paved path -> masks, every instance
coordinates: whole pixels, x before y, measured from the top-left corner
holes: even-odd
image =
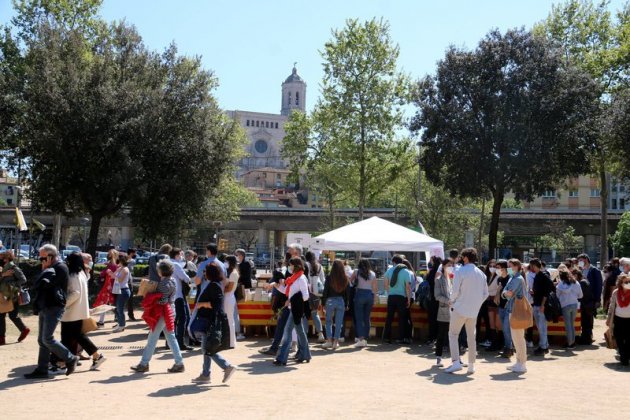
[[[227,386],[221,384],[222,372],[213,364],[212,385],[197,386],[189,381],[200,373],[202,358],[199,351],[185,353],[186,373],[167,374],[166,370],[172,363],[171,354],[163,351],[155,355],[148,375],[129,372],[129,366],[138,362],[146,334],[142,322],[131,323],[124,333],[116,334],[103,330],[92,333],[93,340],[104,348],[108,359],[99,372],[91,372],[86,361],[71,377],[59,376],[52,381],[28,382],[21,375],[32,370],[37,356],[36,330],[22,344],[14,344],[18,333],[8,320],[8,345],[0,347],[0,399],[2,403],[2,418],[49,419],[147,418],[153,414],[169,419],[231,418],[315,418],[319,419],[372,418],[538,418],[623,418],[617,410],[630,382],[630,371],[617,371],[613,352],[598,344],[571,352],[555,349],[544,360],[534,359],[528,363],[529,373],[518,376],[505,370],[507,362],[482,353],[478,359],[476,375],[468,376],[464,373],[448,375],[433,367],[434,359],[427,346],[402,347],[371,344],[369,348],[358,351],[348,344],[333,353],[313,347],[313,361],[309,364],[274,367],[269,359],[256,351],[270,342],[267,338],[251,339],[239,343],[238,348],[224,353],[225,357],[241,367]],[[603,321],[597,321],[596,338],[602,338],[604,329]],[[24,321],[32,327],[36,325],[36,318],[29,317]]]

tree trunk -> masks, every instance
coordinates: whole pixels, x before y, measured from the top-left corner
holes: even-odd
[[[600,229],[600,255],[599,259],[602,267],[607,263],[608,259],[608,186],[608,181],[605,166],[600,164],[599,172],[600,184],[601,188],[600,189],[601,214]]]
[[[364,220],[364,214],[366,190],[365,169],[365,158],[364,154],[365,146],[362,142],[361,149],[362,149],[361,156],[360,169],[359,192],[359,220]]]
[[[330,222],[330,229],[331,231],[335,229],[336,222],[335,219],[335,215],[333,199],[333,194],[329,189],[328,206]]]
[[[478,238],[478,252],[481,258],[482,252],[482,241],[484,226],[485,210],[486,204],[486,200],[487,199],[483,198],[482,203],[482,207],[480,217],[479,237]],[[492,258],[491,254],[490,254],[488,259]]]
[[[91,214],[91,221],[90,230],[87,242],[87,247],[86,252],[90,254],[94,259],[96,256],[96,250],[98,238],[98,234],[100,226],[102,220],[102,216],[93,214]]]
[[[491,258],[494,254],[497,247],[497,239],[501,207],[504,199],[504,195],[503,191],[498,191],[493,194],[493,204],[491,220],[490,224],[489,237],[489,247],[488,251]]]

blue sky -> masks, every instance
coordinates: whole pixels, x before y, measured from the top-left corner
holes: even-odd
[[[176,42],[182,54],[202,56],[204,67],[213,70],[220,83],[216,95],[222,108],[277,113],[280,109],[280,84],[290,74],[293,62],[297,61],[298,72],[307,82],[307,107],[311,109],[319,92],[319,82],[322,77],[321,56],[318,52],[331,37],[331,28],[342,28],[347,18],[358,18],[363,20],[381,16],[390,23],[392,39],[400,45],[399,67],[416,79],[431,72],[450,44],[472,48],[492,28],[506,29],[523,26],[527,28],[547,17],[553,3],[548,0],[389,0],[320,0],[273,0],[265,2],[250,0],[105,0],[100,14],[107,20],[125,20],[135,25],[149,47],[161,51],[172,41]],[[5,23],[12,13],[10,0],[0,0],[0,23]],[[610,7],[615,10],[621,7],[623,0],[614,0]]]

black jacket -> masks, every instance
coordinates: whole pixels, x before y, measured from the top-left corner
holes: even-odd
[[[252,289],[252,268],[250,262],[245,259],[239,264],[239,278],[238,283],[243,285],[247,289]]]
[[[223,312],[223,305],[224,295],[220,285],[216,282],[210,282],[201,295],[199,295],[197,302],[209,302],[213,309],[203,308],[198,309],[198,317],[209,319],[210,323],[214,322],[217,313]]]
[[[555,291],[555,287],[551,279],[541,271],[536,274],[534,279],[533,288],[533,306],[541,306],[542,304],[543,298],[547,298],[552,291]]]
[[[67,266],[62,262],[58,261],[50,267],[44,270],[35,281],[32,290],[32,297],[34,312],[36,314],[43,309],[55,307],[64,307],[66,303],[66,294],[69,274]]]

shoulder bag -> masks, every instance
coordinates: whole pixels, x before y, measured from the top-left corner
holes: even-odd
[[[514,298],[514,302],[510,319],[510,325],[511,329],[526,329],[533,326],[533,312],[532,307],[528,300],[525,296],[525,289],[523,284],[521,284],[523,291],[523,296],[519,299],[515,294]]]

